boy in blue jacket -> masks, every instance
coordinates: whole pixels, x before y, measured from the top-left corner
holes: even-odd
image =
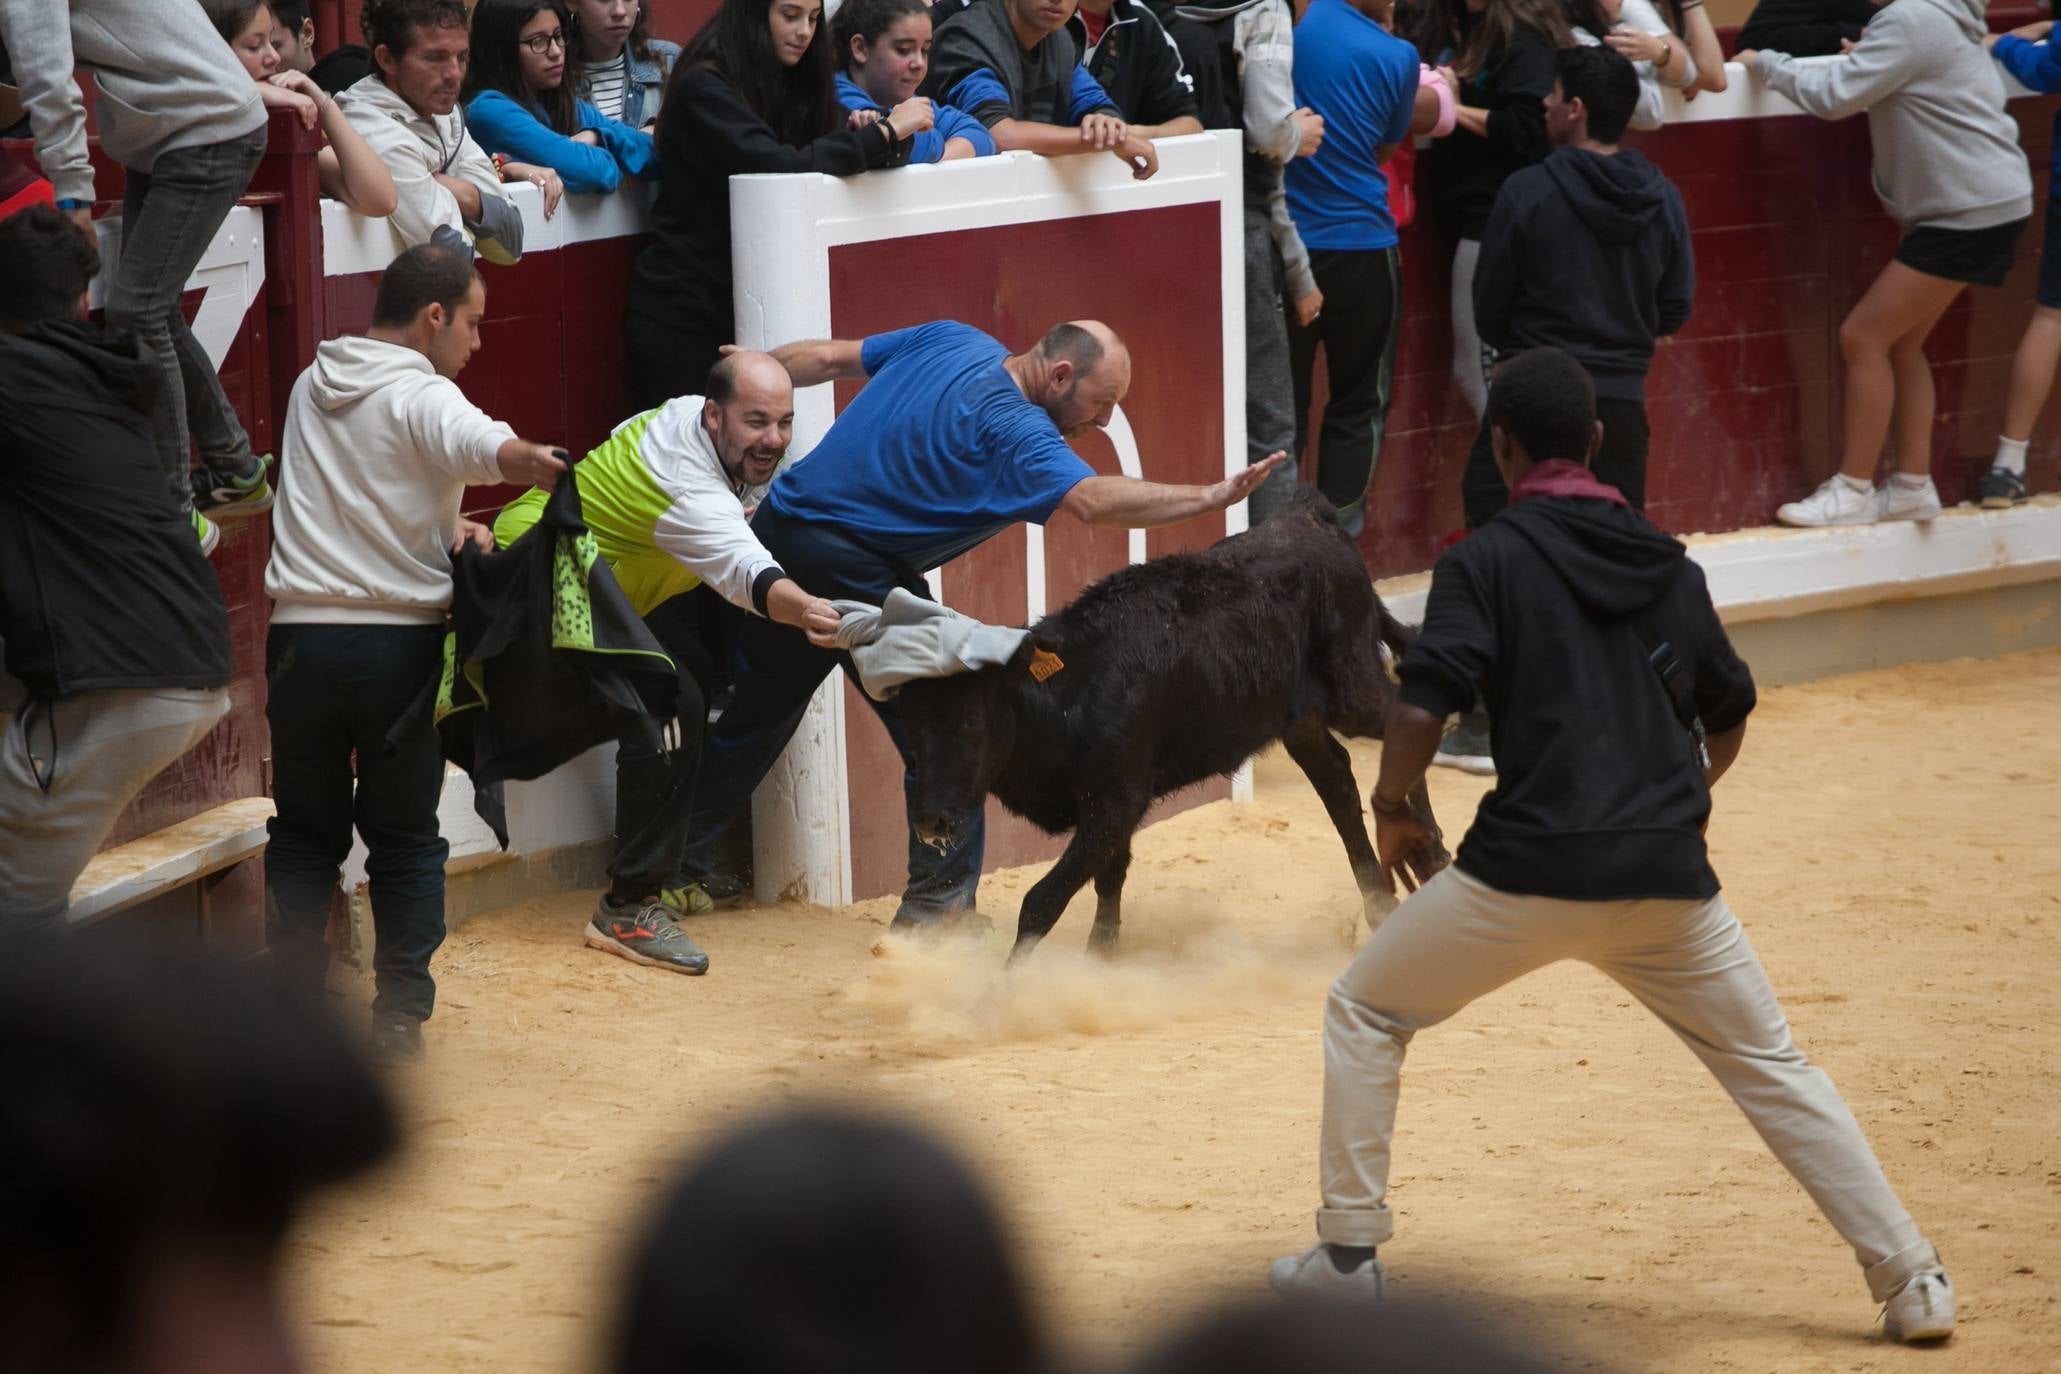
[[[2050,170],[2050,187],[2034,312],[2014,358],[2001,435],[1992,467],[1980,483],[1980,503],[1986,509],[2004,509],[2028,500],[2025,472],[2027,449],[2033,426],[2045,404],[2061,354],[2061,198],[2053,193],[2061,187],[2061,111],[2056,112],[2054,127],[2055,143]],[[2046,40],[2054,22],[2042,21],[1985,40],[1997,61],[2021,84],[2038,94],[2061,92],[2061,56]]]

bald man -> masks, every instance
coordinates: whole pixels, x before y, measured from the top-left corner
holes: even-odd
[[[679,746],[668,752],[660,725],[652,721],[618,744],[615,830],[619,849],[609,870],[611,881],[583,934],[587,945],[642,963],[691,974],[706,972],[708,956],[675,922],[706,895],[693,890],[679,869],[712,686],[712,665],[695,631],[712,595],[732,604],[778,635],[805,647],[803,634],[829,635],[839,624],[836,611],[798,584],[754,535],[749,520],[788,449],[793,417],[793,388],[785,368],[767,354],[741,351],[725,356],[709,373],[707,396],[685,396],[629,419],[573,470],[586,523],[629,600],[680,667]],[[497,541],[509,544],[536,521],[549,494],[535,489],[509,505],[494,524]]]
[[[880,603],[894,586],[928,596],[924,575],[1019,522],[1043,523],[1062,510],[1090,524],[1137,528],[1172,524],[1243,501],[1284,458],[1279,452],[1222,482],[1192,487],[1097,475],[1065,441],[1108,423],[1132,381],[1131,355],[1113,331],[1095,320],[1055,325],[1034,348],[1018,354],[971,326],[942,320],[858,341],[806,341],[772,351],[799,387],[852,378],[866,383],[810,455],[779,478],[752,521],[753,532],[779,562],[821,595]],[[710,732],[703,781],[696,795],[684,866],[703,896],[721,904],[742,894],[737,880],[710,872],[723,832],[785,747],[816,688],[842,656],[754,621],[738,635],[736,699]],[[944,925],[973,910],[985,842],[980,812],[958,829],[960,841],[942,854],[910,836],[908,883],[894,925],[903,930]],[[913,762],[891,704],[874,703],[906,763]]]

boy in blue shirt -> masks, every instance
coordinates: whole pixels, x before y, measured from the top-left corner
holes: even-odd
[[[1189,487],[1098,475],[1065,441],[1109,423],[1131,380],[1129,351],[1107,326],[1091,321],[1055,325],[1033,349],[1017,354],[971,325],[939,321],[865,339],[796,342],[771,351],[800,388],[843,378],[866,382],[811,453],[775,480],[752,522],[752,532],[787,574],[823,597],[881,603],[895,586],[929,597],[924,575],[1020,521],[1042,524],[1061,509],[1089,524],[1136,528],[1164,525],[1223,509],[1247,497],[1285,457],[1278,454],[1217,483]],[[847,657],[752,618],[739,633],[734,701],[708,733],[686,848],[685,869],[715,901],[731,900],[735,884],[708,876],[722,835],[790,740],[820,682]],[[961,837],[942,854],[911,836],[909,882],[893,928],[935,926],[973,908],[985,845],[979,810],[954,830]],[[913,763],[891,703],[870,700],[906,760]]]
[[[1314,155],[1289,162],[1284,175],[1289,210],[1305,244],[1323,305],[1310,324],[1290,323],[1300,458],[1317,346],[1324,346],[1330,391],[1319,434],[1317,488],[1337,509],[1349,533],[1360,533],[1390,397],[1400,319],[1400,269],[1398,241],[1383,164],[1410,132],[1420,65],[1415,48],[1387,32],[1394,0],[1313,0],[1294,34],[1295,103],[1323,117],[1326,137]]]

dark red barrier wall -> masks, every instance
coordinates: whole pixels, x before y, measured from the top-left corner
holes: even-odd
[[[1145,476],[1167,482],[1212,482],[1223,478],[1222,335],[1219,211],[1209,203],[847,245],[830,251],[832,333],[848,339],[946,317],[978,322],[1012,348],[1029,347],[1052,323],[1071,318],[1100,318],[1123,336],[1140,362],[1123,409],[1137,437]],[[858,690],[846,683],[853,893],[858,899],[901,889],[907,856],[900,759]],[[956,608],[999,625],[1025,622],[1027,532],[1018,526],[943,569],[943,598]],[[1091,527],[1059,514],[1045,527],[1046,607],[1062,608],[1086,585],[1129,561],[1127,531]],[[1059,844],[990,801],[987,861],[990,869],[1054,857]],[[1221,516],[1148,532],[1147,556],[1205,547],[1224,535]],[[1108,436],[1098,432],[1075,441],[1075,449],[1101,473],[1116,475],[1119,460]],[[1179,795],[1171,810],[1230,795],[1227,783],[1217,780]],[[1155,245],[1151,255],[1120,256],[1105,249],[1115,240]],[[840,384],[840,406],[853,389]]]
[[[1776,506],[1804,494],[1838,466],[1841,390],[1838,323],[1890,258],[1898,235],[1871,190],[1869,138],[1863,118],[1834,124],[1798,117],[1680,124],[1630,139],[1680,187],[1691,224],[1698,272],[1695,312],[1680,336],[1662,343],[1649,378],[1648,407],[1653,436],[1648,485],[1650,513],[1663,527],[1684,533],[1770,524]],[[1451,239],[1435,224],[1421,222],[1404,231],[1405,320],[1389,434],[1380,459],[1363,548],[1377,576],[1422,570],[1462,522],[1458,483],[1475,422],[1448,374],[1451,344],[1448,303]],[[2033,301],[2055,101],[2013,102],[2038,193],[2034,219],[2019,244],[2017,266],[2003,288],[1967,292],[1942,320],[1928,347],[1939,394],[1933,457],[1943,500],[1967,499],[1993,454],[2010,362]],[[2035,489],[2054,487],[2061,457],[2057,402],[2036,428],[2029,469]]]

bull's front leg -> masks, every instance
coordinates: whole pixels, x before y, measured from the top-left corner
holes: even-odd
[[[1090,878],[1104,873],[1119,852],[1127,854],[1131,833],[1144,812],[1144,805],[1118,805],[1106,798],[1100,807],[1083,807],[1075,833],[1051,870],[1026,893],[1020,912],[1017,940],[1010,957],[1011,965],[1026,956],[1056,923],[1074,897]],[[1102,926],[1098,903],[1097,927]]]
[[[1097,907],[1088,945],[1090,951],[1105,957],[1114,956],[1119,941],[1121,918],[1121,894],[1131,857],[1130,836],[1127,832],[1113,859],[1096,873],[1094,881],[1097,898]]]

